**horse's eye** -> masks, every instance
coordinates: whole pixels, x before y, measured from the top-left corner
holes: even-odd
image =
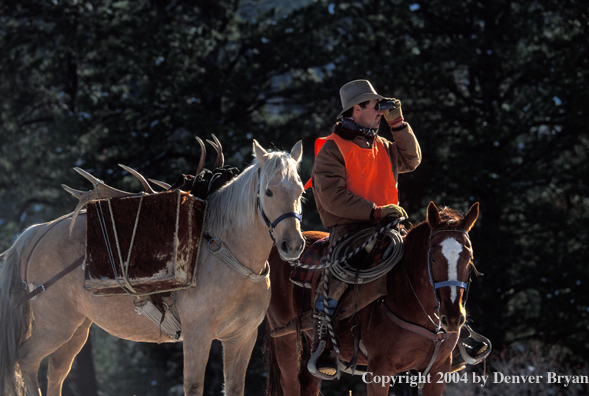
[[[266,189],[265,194],[267,195],[265,196],[272,197],[273,195],[273,194],[271,190],[270,189]]]

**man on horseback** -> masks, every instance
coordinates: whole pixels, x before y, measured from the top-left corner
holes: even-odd
[[[312,184],[318,212],[324,226],[330,230],[331,244],[345,234],[365,228],[388,216],[397,217],[407,217],[405,210],[398,205],[397,179],[399,174],[412,171],[421,163],[421,150],[409,124],[404,121],[399,100],[378,95],[368,80],[354,80],[341,87],[340,96],[343,110],[337,117],[342,119],[334,125],[332,134],[325,138],[318,139],[315,146],[316,157],[312,175]],[[334,379],[337,373],[337,361],[332,350],[330,339],[321,328],[326,319],[325,308],[326,304],[330,315],[334,313],[344,292],[347,288],[347,284],[331,277],[328,284],[327,299],[319,286],[313,318],[313,336],[312,355],[307,366],[310,372],[324,379]],[[378,135],[380,120],[383,114],[390,128],[394,143]],[[373,247],[369,245],[352,260],[360,262]]]
[[[324,138],[317,139],[315,146],[315,162],[311,180],[318,212],[323,224],[330,232],[330,245],[336,244],[340,237],[368,228],[386,217],[397,218],[408,218],[407,214],[398,201],[397,181],[399,174],[413,171],[421,162],[420,146],[409,124],[405,122],[401,109],[401,103],[398,99],[386,98],[378,94],[368,80],[354,80],[341,87],[340,96],[343,110],[337,117],[342,119],[334,125],[332,134]],[[334,379],[337,375],[337,356],[332,343],[337,325],[336,313],[341,299],[347,289],[347,284],[331,276],[317,287],[313,316],[313,341],[308,367],[309,372],[322,379]],[[453,371],[462,369],[466,363],[477,364],[490,352],[488,340],[465,326],[453,355]],[[362,244],[366,247],[357,249],[357,253],[347,261],[350,266],[360,268],[374,256],[374,243]],[[390,128],[394,143],[378,135],[380,120],[383,114]],[[308,182],[306,188],[311,186]]]

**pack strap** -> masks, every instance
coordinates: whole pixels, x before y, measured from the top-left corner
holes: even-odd
[[[18,305],[22,304],[43,292],[44,292],[52,285],[60,279],[78,267],[84,262],[85,256],[82,256],[76,260],[71,264],[67,267],[62,270],[46,282],[37,286],[35,289],[24,296],[20,299]],[[26,288],[26,282],[25,285]]]

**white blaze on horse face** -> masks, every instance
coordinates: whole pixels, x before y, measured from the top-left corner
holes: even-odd
[[[463,249],[463,246],[454,238],[448,238],[441,243],[442,249],[442,253],[446,259],[448,263],[448,280],[453,281],[457,281],[458,279],[457,267],[459,256]],[[457,294],[457,286],[451,286],[451,299],[453,304],[456,300]]]

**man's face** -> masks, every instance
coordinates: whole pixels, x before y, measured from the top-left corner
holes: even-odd
[[[361,106],[357,105],[354,106],[353,118],[356,123],[360,126],[364,128],[377,128],[379,124],[380,119],[384,112],[383,110],[376,110],[375,107],[379,99],[372,99],[363,109]]]

